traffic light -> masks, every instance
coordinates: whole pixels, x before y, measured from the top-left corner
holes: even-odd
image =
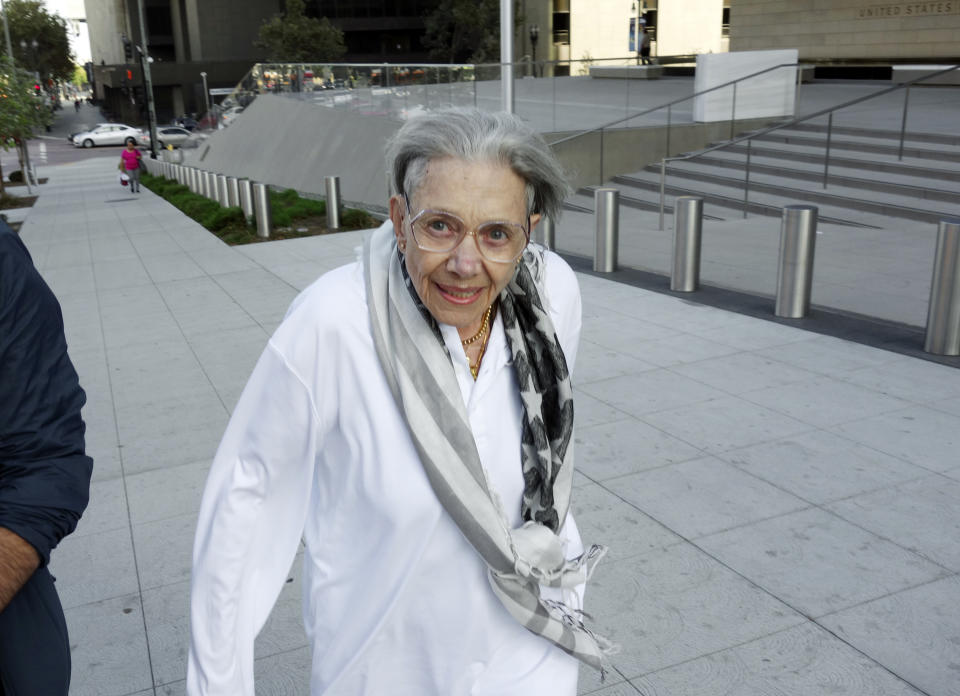
[[[133,45],[131,41],[125,35],[122,39],[124,50],[125,62],[129,63],[133,61]]]
[[[132,70],[128,69],[126,71],[126,76],[127,80],[131,80],[133,79],[133,75]]]

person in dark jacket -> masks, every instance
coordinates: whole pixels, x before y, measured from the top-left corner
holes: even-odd
[[[32,263],[30,255],[18,236],[0,219],[0,696],[34,695],[67,696],[70,679],[70,651],[64,614],[48,566],[51,550],[75,528],[88,502],[92,460],[85,454],[84,425],[80,412],[86,398],[68,354],[59,303]]]

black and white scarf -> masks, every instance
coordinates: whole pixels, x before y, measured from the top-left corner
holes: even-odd
[[[516,370],[524,412],[521,459],[524,482],[521,528],[511,530],[498,495],[492,490],[475,443],[453,367],[435,321],[409,285],[391,225],[385,224],[368,239],[364,248],[364,266],[373,340],[387,380],[406,421],[433,490],[449,515],[488,565],[491,588],[510,614],[527,629],[551,641],[576,658],[604,672],[607,657],[616,647],[584,626],[581,613],[555,601],[540,599],[540,585],[571,588],[586,581],[607,549],[594,544],[581,557],[567,560],[558,533],[568,513],[573,473],[572,441],[573,409],[572,389],[565,358],[536,283],[543,270],[542,251],[532,247],[525,251],[512,280],[499,296],[501,316]]]

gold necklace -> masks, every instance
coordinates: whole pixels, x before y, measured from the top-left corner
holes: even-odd
[[[478,377],[479,368],[485,353],[488,344],[489,336],[489,332],[485,337],[481,346],[480,352],[475,363],[470,365],[468,359],[469,368],[474,380],[476,381]],[[489,309],[488,314],[489,316]]]
[[[467,339],[462,339],[461,342],[464,347],[468,346],[485,336],[488,328],[489,319],[492,309],[492,303],[485,312],[481,327],[477,334]]]

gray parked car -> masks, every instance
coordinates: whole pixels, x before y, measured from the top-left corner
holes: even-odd
[[[166,126],[157,128],[158,147],[164,148],[168,145],[179,147],[191,136],[191,132],[184,128],[177,126]],[[140,139],[140,143],[145,146],[149,147],[150,141],[149,131],[145,131]]]

